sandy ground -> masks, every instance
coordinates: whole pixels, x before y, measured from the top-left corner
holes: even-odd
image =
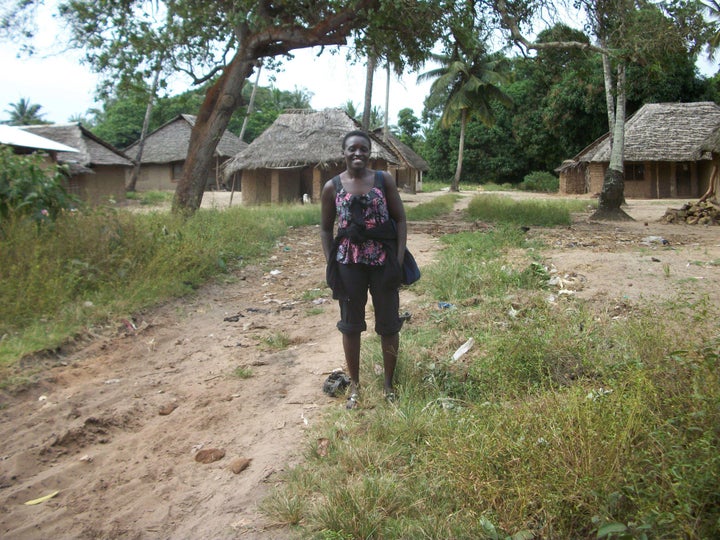
[[[18,394],[0,394],[0,537],[5,539],[146,538],[194,539],[198,538],[289,539],[289,529],[269,523],[257,507],[280,478],[280,473],[303,459],[310,429],[329,407],[342,407],[342,402],[322,394],[321,385],[331,370],[343,367],[340,337],[334,328],[338,310],[327,295],[318,297],[316,290],[323,287],[324,269],[316,226],[291,230],[264,262],[238,271],[228,282],[206,286],[192,299],[173,302],[67,347],[51,360],[41,382]],[[720,228],[657,224],[667,207],[679,207],[683,201],[632,201],[626,211],[638,221],[615,224],[589,222],[581,215],[571,227],[553,230],[531,229],[527,234],[550,243],[545,262],[560,278],[557,288],[594,302],[627,306],[654,297],[671,297],[683,289],[719,302]],[[436,222],[411,224],[409,244],[421,267],[431,263],[441,245],[437,238],[447,232],[484,226],[460,221],[457,213]],[[226,206],[229,193],[206,196],[204,206]],[[203,464],[196,459],[212,448],[225,452],[219,460]],[[418,298],[403,290],[400,309],[414,311]],[[290,346],[280,351],[268,344],[280,334],[290,337]],[[434,194],[403,195],[408,205],[418,204]],[[56,492],[54,497],[33,506],[25,502]],[[252,374],[248,379],[237,376],[238,367]],[[471,193],[465,193],[457,208],[465,206]]]

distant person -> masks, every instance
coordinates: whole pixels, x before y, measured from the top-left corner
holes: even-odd
[[[340,320],[336,325],[342,334],[345,359],[351,382],[346,408],[357,408],[360,390],[359,371],[360,363],[361,333],[366,330],[365,312],[369,289],[372,299],[375,316],[375,330],[381,337],[384,372],[384,393],[388,400],[395,400],[393,379],[399,351],[399,334],[403,321],[399,316],[399,290],[401,279],[401,270],[407,239],[407,228],[404,208],[395,182],[388,173],[367,168],[371,151],[370,135],[362,131],[350,131],[343,139],[342,148],[347,170],[325,183],[321,196],[321,243],[328,266],[327,279],[340,306]],[[332,235],[337,220],[337,237]]]

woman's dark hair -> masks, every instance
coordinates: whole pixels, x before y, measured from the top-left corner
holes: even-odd
[[[355,136],[365,138],[368,142],[368,148],[371,148],[372,141],[371,141],[370,137],[367,132],[360,130],[355,130],[347,133],[344,137],[342,143],[342,149],[344,150],[346,146],[346,141],[350,138]]]

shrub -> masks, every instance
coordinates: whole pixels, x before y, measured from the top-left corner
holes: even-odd
[[[63,168],[59,166],[47,166],[43,161],[43,157],[37,154],[27,155],[15,155],[9,147],[0,146],[0,217],[7,219],[10,215],[21,216],[28,216],[39,222],[54,220],[61,211],[77,205],[79,200],[67,193],[63,185],[64,179]]]
[[[548,192],[549,193],[559,191],[559,179],[549,172],[539,171],[534,171],[524,177],[523,181],[518,186],[521,190],[530,191]]]

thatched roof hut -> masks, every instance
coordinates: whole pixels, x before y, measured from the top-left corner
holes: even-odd
[[[92,174],[98,166],[108,166],[131,167],[133,163],[131,158],[118,149],[95,135],[80,123],[22,126],[22,129],[43,137],[56,141],[78,150],[78,152],[59,152],[58,161],[69,166],[72,174]]]
[[[720,106],[712,102],[696,102],[692,103],[662,103],[646,104],[627,120],[625,128],[625,196],[647,198],[684,197],[694,197],[707,188],[712,157],[711,152],[704,147],[710,136],[720,125]],[[563,181],[563,175],[570,176],[581,170],[584,176],[587,192],[597,193],[601,191],[605,171],[609,165],[611,148],[609,133],[606,133],[583,150],[571,160],[567,160],[558,170],[561,176],[561,192],[578,193],[571,188],[579,182]]]
[[[242,172],[242,204],[253,204],[287,202],[301,200],[305,194],[315,201],[319,200],[322,187],[326,181],[343,170],[345,165],[342,149],[342,140],[347,132],[359,129],[359,124],[341,109],[327,109],[322,111],[304,110],[289,110],[279,115],[275,122],[246,148],[235,156],[225,167],[225,177]],[[373,141],[370,162],[372,168],[386,170],[390,165],[399,166],[402,161],[378,137],[371,133]]]
[[[76,152],[60,151],[57,155],[57,161],[68,166],[70,174],[68,182],[68,190],[89,202],[101,202],[111,198],[116,200],[125,197],[125,175],[132,167],[133,161],[121,151],[99,138],[77,121],[77,123],[23,126],[22,129],[39,136],[47,138],[77,150]]]
[[[185,160],[188,151],[191,131],[196,121],[196,115],[180,114],[146,136],[141,163],[146,164],[154,163],[155,164],[176,162]],[[241,140],[236,135],[229,131],[225,131],[219,142],[215,151],[215,157],[229,158],[234,156],[248,145]],[[139,144],[139,140],[126,148],[125,152],[129,155],[135,157]]]
[[[305,193],[314,201],[319,200],[322,187],[326,181],[343,170],[345,165],[342,149],[342,138],[349,132],[360,128],[359,124],[345,112],[339,109],[307,110],[289,110],[280,115],[273,124],[225,166],[225,177],[242,172],[242,196],[244,204],[254,204],[300,200]],[[372,168],[394,172],[424,161],[408,148],[404,157],[390,142],[384,142],[377,133],[369,133],[373,142],[369,164]]]
[[[360,129],[359,124],[341,109],[328,109],[321,111],[303,110],[289,110],[279,115],[275,122],[258,137],[245,149],[235,156],[226,166],[226,175],[241,170],[250,170],[270,168],[288,168],[310,166],[326,169],[344,163],[341,145],[344,135],[350,131]],[[383,160],[390,163],[397,163],[399,159],[374,137],[372,151],[371,160]]]
[[[195,115],[181,114],[174,118],[150,133],[146,137],[142,155],[140,172],[136,185],[137,190],[174,190],[182,174],[182,170],[188,151],[191,133],[196,121]],[[230,131],[225,131],[218,144],[214,153],[215,164],[207,182],[208,189],[220,188],[222,184],[221,168],[225,162],[248,146]],[[129,156],[136,158],[139,146],[139,140],[125,149]]]

